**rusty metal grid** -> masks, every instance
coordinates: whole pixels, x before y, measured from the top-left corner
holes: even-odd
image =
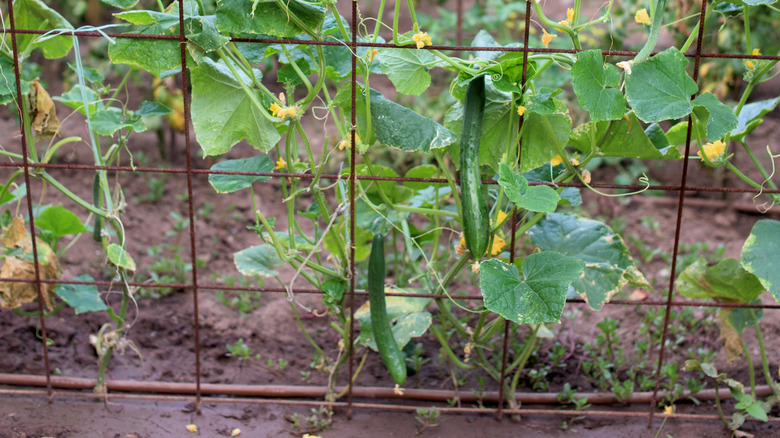
[[[210,402],[267,403],[338,406],[346,408],[348,419],[353,408],[370,409],[413,410],[417,406],[353,402],[355,390],[350,384],[345,402],[331,402],[304,400],[282,400],[270,397],[236,398],[215,398],[227,394],[210,390],[204,396],[201,382],[198,298],[200,290],[240,290],[285,293],[285,288],[229,286],[198,282],[197,249],[192,178],[196,175],[226,174],[267,176],[275,178],[314,178],[312,174],[213,171],[193,168],[190,148],[192,141],[189,129],[185,129],[186,166],[182,168],[140,168],[70,164],[33,164],[29,162],[26,134],[22,128],[20,141],[23,158],[22,165],[26,184],[29,188],[32,168],[48,168],[84,171],[105,170],[121,172],[148,172],[186,175],[192,284],[165,284],[129,283],[129,285],[150,288],[170,287],[192,290],[195,363],[194,387],[184,393],[194,395],[198,412],[204,398]],[[660,383],[660,371],[665,359],[665,344],[672,307],[743,307],[780,310],[780,304],[758,305],[705,302],[675,299],[674,286],[686,192],[732,192],[759,193],[758,189],[733,187],[704,187],[687,185],[688,160],[684,158],[679,185],[653,185],[646,189],[678,192],[677,210],[670,278],[666,300],[640,302],[625,300],[612,300],[607,305],[661,306],[665,308],[662,339],[660,344],[654,391],[643,400],[650,403],[647,412],[546,410],[542,409],[509,409],[504,407],[504,385],[500,384],[496,400],[500,401],[493,410],[499,420],[503,414],[617,416],[646,417],[651,425],[654,416],[719,421],[716,415],[690,414],[654,414]],[[52,283],[110,286],[110,281],[46,280],[41,278],[37,256],[32,194],[27,190],[26,203],[32,242],[35,271],[35,279],[0,278],[0,281],[35,283],[38,291],[38,306],[45,373],[40,384],[46,390],[0,390],[0,394],[17,395],[45,395],[51,404],[55,395],[59,398],[95,397],[94,395],[70,391],[53,391],[68,385],[52,382],[52,370],[49,363],[46,329],[40,285]],[[349,183],[350,241],[355,242],[355,202],[357,180],[373,180],[447,183],[445,179],[357,176],[355,170],[356,80],[356,47],[397,47],[392,44],[375,44],[358,42],[354,31],[349,45],[352,50],[351,164],[349,175],[320,175],[326,179],[346,179]],[[574,49],[528,48],[530,21],[533,10],[531,0],[526,1],[525,28],[521,48],[506,48],[461,46],[463,10],[462,0],[457,0],[458,19],[456,35],[458,46],[428,45],[424,50],[483,51],[523,51],[523,90],[526,86],[528,53],[577,53]],[[183,90],[185,127],[190,127],[190,113],[183,8],[179,7],[179,35],[148,35],[75,31],[71,34],[81,37],[100,37],[173,40],[179,40],[182,70],[180,76]],[[739,54],[702,53],[704,19],[707,0],[702,0],[696,51],[684,54],[694,59],[693,78],[697,82],[701,58],[763,59],[780,61],[780,56]],[[123,390],[130,393],[111,393],[111,397],[122,399],[161,400],[192,400],[192,395],[182,396],[152,394],[143,388],[156,382],[140,382]],[[354,339],[355,297],[368,294],[355,288],[354,244],[350,248],[350,284],[348,289],[350,313],[350,338]],[[9,30],[14,59],[18,61],[17,34],[45,34],[44,30],[16,29],[12,0],[8,0]],[[335,45],[343,43],[332,41],[307,41],[275,39],[232,38],[234,42],[278,43],[300,45]],[[510,321],[505,322],[502,356],[502,381],[506,371]],[[518,215],[513,213],[511,224],[510,260],[515,258],[515,233],[518,223]],[[643,186],[594,183],[592,187],[634,190],[647,188]],[[15,60],[14,71],[16,78],[17,102],[21,102],[20,65]],[[638,52],[603,50],[603,55],[634,56]],[[684,156],[690,156],[691,126],[689,117]],[[357,28],[357,0],[352,0],[352,30]],[[441,408],[442,412],[471,413],[476,410],[468,408]],[[389,396],[385,398],[416,400],[413,390],[408,390],[406,396]],[[349,376],[353,376],[355,359],[351,347],[349,353]],[[449,298],[441,294],[404,294],[408,296]],[[320,289],[296,289],[297,293],[322,294]],[[18,168],[20,164],[0,162],[0,168]],[[314,394],[314,388],[302,386],[303,396]],[[456,296],[464,300],[481,300],[482,296]],[[569,299],[567,303],[584,304],[583,299]],[[579,182],[557,185],[583,187]],[[779,190],[763,190],[764,193],[779,193]],[[491,411],[480,407],[477,412],[483,413]],[[20,376],[35,379],[41,376]],[[21,119],[27,115],[19,111]],[[483,181],[485,185],[496,181]]]

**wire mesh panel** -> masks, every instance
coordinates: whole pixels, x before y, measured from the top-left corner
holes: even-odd
[[[94,389],[113,398],[162,399],[154,393],[192,395],[199,411],[202,399],[347,407],[416,410],[423,401],[442,402],[441,412],[516,414],[654,417],[660,406],[691,399],[720,401],[723,386],[738,398],[733,418],[766,420],[771,404],[759,400],[778,392],[771,370],[779,358],[765,347],[759,321],[780,306],[763,292],[778,296],[772,262],[777,261],[777,220],[723,219],[735,232],[714,235],[742,239],[721,250],[687,240],[715,207],[775,214],[774,149],[751,147],[747,139],[778,104],[770,89],[778,56],[764,24],[749,17],[752,6],[702,3],[672,8],[663,1],[627,13],[623,6],[490,1],[452,2],[450,10],[408,2],[183,2],[112,10],[123,25],[74,28],[60,13],[41,2],[8,4],[2,96],[18,130],[4,139],[0,201],[3,208],[2,306],[33,319],[41,353],[31,368],[9,365],[0,378],[4,385],[44,386],[50,402],[61,389]],[[717,372],[711,362],[721,348],[728,360],[747,355],[750,391]],[[68,330],[98,356],[90,366],[70,370],[61,336]],[[54,102],[71,109],[80,126],[62,140]],[[721,339],[703,354],[682,349],[718,324]],[[745,21],[734,53],[721,53],[724,38],[739,13]],[[646,412],[584,408],[586,404],[647,403]],[[759,352],[766,386],[758,386],[750,358]],[[618,328],[629,311],[642,315],[633,332]],[[520,409],[527,404],[564,404],[565,410]],[[666,412],[662,415],[717,420],[725,416]],[[185,290],[174,310],[157,305]],[[747,328],[757,333],[756,347],[742,339]],[[56,314],[65,303],[76,312],[66,318]],[[29,348],[8,340],[9,352]],[[368,305],[380,295],[387,308]],[[102,72],[86,61],[103,62]]]

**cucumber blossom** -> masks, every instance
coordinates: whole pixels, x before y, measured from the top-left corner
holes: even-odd
[[[479,159],[479,150],[486,97],[484,75],[473,79],[468,85],[464,105],[463,125],[461,134],[460,165],[461,199],[462,211],[462,227],[466,247],[477,260],[481,258],[487,250],[489,239],[489,213],[485,194],[481,183]]]
[[[368,281],[368,287],[370,307],[370,317],[374,336],[378,351],[395,382],[399,385],[403,384],[407,376],[407,371],[402,352],[398,346],[393,334],[387,313],[384,288],[385,270],[384,238],[382,234],[376,234],[373,239],[369,260]]]

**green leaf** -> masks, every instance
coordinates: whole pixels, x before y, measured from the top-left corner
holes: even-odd
[[[522,73],[524,60],[523,53],[514,51],[505,53],[498,57],[497,64],[493,64],[484,70],[479,74],[489,74],[492,80],[493,86],[500,91],[509,93],[514,92],[519,94],[523,94],[522,85]],[[534,77],[536,73],[536,62],[531,60],[527,62],[526,76],[529,80]]]
[[[743,5],[753,6],[762,5],[770,5],[775,3],[779,0],[725,0],[726,2],[734,4]]]
[[[774,296],[776,300],[780,301],[780,272],[777,268],[780,264],[780,221],[768,219],[764,219],[756,222],[744,244],[741,255],[741,263],[746,270],[756,276],[764,287]]]
[[[58,239],[69,234],[77,234],[89,231],[75,214],[62,206],[56,206],[45,209],[36,219],[35,223],[37,227],[52,232]]]
[[[303,81],[296,71],[294,66],[297,66],[305,76],[311,75],[311,70],[309,62],[303,59],[296,59],[284,64],[277,72],[277,81],[288,86],[301,84]]]
[[[693,112],[700,121],[706,125],[707,137],[713,141],[720,139],[738,126],[738,120],[732,109],[719,101],[717,97],[710,93],[703,93],[695,98],[692,103],[694,105]]]
[[[375,59],[379,60],[381,64],[381,70],[389,78],[396,88],[399,93],[410,95],[419,95],[428,88],[431,82],[431,75],[426,71],[430,68],[429,65],[438,59],[430,51],[424,50],[394,49],[380,49]]]
[[[432,321],[432,317],[430,313],[424,310],[433,299],[426,298],[395,296],[386,296],[386,306],[388,318],[391,322],[392,331],[399,348],[403,348],[412,338],[423,335],[429,327]],[[366,345],[373,350],[378,351],[373,335],[373,330],[370,320],[370,306],[367,302],[355,311],[355,316],[361,323],[360,335],[356,341],[357,344]],[[419,293],[419,290],[390,287],[386,287],[386,293]]]
[[[48,6],[41,0],[15,0],[13,3],[15,19],[15,25],[17,29],[45,30],[43,31],[58,29],[73,29],[72,25],[56,11]],[[18,52],[25,52],[35,47],[40,48],[46,59],[54,59],[64,57],[71,49],[73,45],[72,37],[68,34],[53,37],[37,43],[33,42],[41,35],[29,34],[16,34]]]
[[[146,126],[139,117],[133,118],[124,118],[120,108],[111,106],[101,110],[96,111],[91,118],[92,127],[95,132],[101,135],[109,136],[121,129],[128,129],[135,132],[142,132],[146,130]]]
[[[515,169],[504,163],[500,163],[498,184],[502,186],[507,197],[519,207],[530,211],[551,213],[556,209],[560,198],[557,192],[552,188],[545,185],[529,186],[526,178]]]
[[[584,153],[589,153],[591,149],[591,138],[592,134],[600,146],[599,151],[605,156],[610,156],[631,158],[677,160],[682,158],[677,147],[667,145],[660,151],[643,129],[641,124],[634,113],[630,112],[625,118],[609,122],[596,122],[596,133],[591,134],[593,124],[588,123],[579,125],[571,134],[568,143]]]
[[[735,141],[743,141],[744,137],[751,133],[757,127],[763,122],[763,116],[774,110],[780,101],[780,97],[760,101],[752,102],[743,106],[738,118],[738,126],[731,131],[731,139]]]
[[[590,50],[579,53],[576,61],[571,70],[573,88],[580,104],[590,115],[593,121],[600,121],[620,119],[626,111],[626,101],[619,87],[620,74],[616,66],[608,63],[604,64],[600,50]]]
[[[131,8],[137,4],[139,0],[100,0],[103,4],[114,7],[123,9],[127,9]]]
[[[585,266],[584,261],[555,252],[546,251],[529,255],[522,261],[523,279],[515,265],[507,264],[496,259],[489,260],[480,264],[480,286],[486,308],[518,324],[535,324],[560,321],[569,286],[580,274]]]
[[[181,63],[181,56],[178,40],[159,40],[143,38],[120,38],[108,47],[109,58],[113,64],[128,64],[154,74],[180,67]],[[174,2],[166,9],[166,13],[147,11],[131,11],[114,14],[118,18],[140,26],[136,33],[143,35],[179,35],[178,2]]]
[[[421,164],[408,170],[405,176],[407,178],[438,178],[440,174],[439,169],[436,165],[428,164]],[[403,185],[414,190],[421,190],[427,188],[434,183],[409,181],[404,181]]]
[[[262,34],[281,38],[290,37],[302,34],[304,30],[295,24],[290,18],[287,12],[275,2],[261,2],[245,0],[222,0],[217,2],[216,19],[216,26],[221,32],[232,33],[241,33]],[[317,4],[305,2],[300,0],[285,0],[285,4],[294,15],[313,31],[322,24],[326,12],[325,8]]]
[[[271,172],[275,165],[267,155],[259,155],[254,157],[248,158],[222,161],[213,165],[210,170],[217,171],[246,172],[255,172],[264,173]],[[231,193],[251,186],[253,182],[269,180],[270,176],[252,175],[211,174],[208,179],[210,184],[212,185],[217,193]]]
[[[387,99],[378,92],[371,90],[371,109],[372,125],[378,141],[387,146],[407,151],[422,151],[426,153],[433,149],[442,148],[455,143],[456,137],[454,133],[434,121],[392,101]]]
[[[71,89],[59,96],[52,97],[52,100],[60,102],[67,106],[76,110],[85,115],[84,104],[82,98],[81,89],[81,85],[74,85]],[[104,108],[104,105],[97,93],[88,87],[85,90],[86,98],[90,113],[93,114],[97,111]]]
[[[73,284],[57,284],[53,291],[70,306],[74,308],[76,314],[80,314],[85,312],[102,311],[107,310],[107,307],[101,296],[97,286],[93,285]],[[74,278],[77,281],[94,281],[93,277],[86,275],[81,275]]]
[[[633,65],[631,74],[626,75],[625,86],[629,104],[636,114],[638,118],[648,123],[680,118],[690,113],[692,109],[691,96],[699,90],[694,80],[687,74],[685,68],[689,61],[676,48],[672,47],[652,57]]]
[[[263,152],[270,150],[279,140],[280,136],[272,123],[264,117],[231,73],[224,61],[215,62],[208,58],[205,58],[198,68],[192,70],[192,121],[197,139],[204,151],[204,155],[220,155],[228,151],[240,140],[246,139],[248,143]],[[251,87],[251,80],[236,68],[242,81]],[[259,101],[259,93],[255,94]]]
[[[0,104],[4,104],[13,101],[16,97],[16,88],[14,68],[12,61],[5,57],[0,57]],[[22,93],[27,95],[30,91],[29,83],[23,79],[21,82]]]
[[[591,308],[597,310],[628,283],[629,277],[636,272],[626,272],[635,265],[629,251],[620,236],[601,222],[569,214],[553,213],[527,231],[533,243],[544,251],[556,251],[568,256],[583,260],[585,264],[584,273],[574,281],[573,286],[576,292],[584,297]]]
[[[557,141],[563,148],[567,143],[571,129],[571,118],[566,114],[555,113],[543,115],[534,111],[526,111],[522,129],[522,150],[520,168],[520,172],[526,172],[541,166],[548,162],[558,154],[555,148],[551,145],[550,141]]]
[[[123,268],[127,270],[136,271],[136,265],[134,261],[127,251],[119,245],[115,243],[110,243],[106,251],[109,261],[116,266]]]
[[[165,115],[171,113],[171,109],[164,105],[158,102],[148,101],[143,101],[140,106],[138,110],[135,111],[135,115],[143,117],[148,117],[152,116]]]
[[[263,244],[244,249],[234,253],[234,263],[239,272],[246,276],[273,277],[280,274],[274,269],[285,264],[278,255],[276,249],[270,245]]]
[[[708,266],[706,257],[700,257],[680,274],[676,281],[677,290],[683,297],[698,299],[726,299],[744,303],[749,303],[763,292],[764,288],[757,277],[744,269],[736,259],[726,259],[713,266]]]

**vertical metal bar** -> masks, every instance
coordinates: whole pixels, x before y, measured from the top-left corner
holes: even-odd
[[[508,357],[508,341],[510,322],[505,320],[504,337],[502,351],[502,365],[499,392],[499,401],[497,411],[497,421],[502,419],[504,400],[504,381],[506,377],[506,369]],[[528,46],[530,22],[530,17],[532,9],[530,0],[526,2],[525,26],[523,37],[523,57],[522,78],[521,80],[523,96],[526,90],[527,80],[528,53]],[[510,263],[514,263],[516,247],[517,213],[516,208],[513,208],[510,242]],[[522,138],[518,138],[518,162],[520,161],[522,152]],[[518,134],[522,131],[524,116],[521,114],[518,125]]]
[[[355,221],[356,169],[356,115],[357,93],[356,89],[357,79],[357,0],[352,0],[352,19],[351,28],[352,32],[351,51],[352,62],[351,81],[351,98],[352,102],[351,115],[351,128],[350,133],[351,139],[349,193],[349,231],[350,235],[349,256],[350,294],[349,304],[350,308],[349,323],[349,334],[348,357],[349,366],[348,370],[347,417],[349,421],[352,417],[352,404],[353,390],[352,379],[354,371],[354,324],[355,302]]]
[[[186,57],[186,38],[184,28],[184,0],[179,0],[179,23],[180,27],[179,36],[181,63],[181,72],[184,112],[184,129],[186,160],[186,168],[188,199],[188,210],[192,283],[193,299],[193,313],[196,385],[196,413],[201,414],[201,360],[199,334],[199,317],[198,294],[196,236],[195,231],[194,212],[192,159],[191,154],[191,142],[189,129],[191,116],[190,111],[190,99],[188,89],[188,81]],[[195,7],[199,7],[195,4],[189,3]]]
[[[668,290],[667,303],[666,301],[661,343],[659,351],[653,394],[650,405],[650,411],[648,423],[648,428],[652,427],[660,382],[661,369],[665,359],[665,343],[667,338],[670,315],[672,305],[679,247],[683,211],[687,179],[687,174],[691,143],[692,125],[692,117],[689,115],[681,180],[679,194],[673,252]],[[693,79],[696,83],[698,78],[703,36],[705,15],[707,0],[702,0],[700,14],[700,19],[693,75]],[[657,14],[663,11],[656,11]]]
[[[27,135],[25,127],[25,120],[26,116],[21,89],[21,69],[16,36],[15,18],[13,8],[13,0],[8,0],[10,31],[12,43],[12,49],[16,91],[16,104],[20,122],[21,142],[25,183],[27,187],[26,195],[33,259],[35,279],[35,285],[37,293],[39,320],[41,332],[46,381],[47,397],[50,404],[53,400],[53,395],[51,383],[51,372],[48,354],[47,335],[45,323],[39,261],[38,257],[35,219],[32,206],[33,202],[31,190],[30,177],[29,151],[27,145]],[[46,287],[53,287],[52,284]]]

